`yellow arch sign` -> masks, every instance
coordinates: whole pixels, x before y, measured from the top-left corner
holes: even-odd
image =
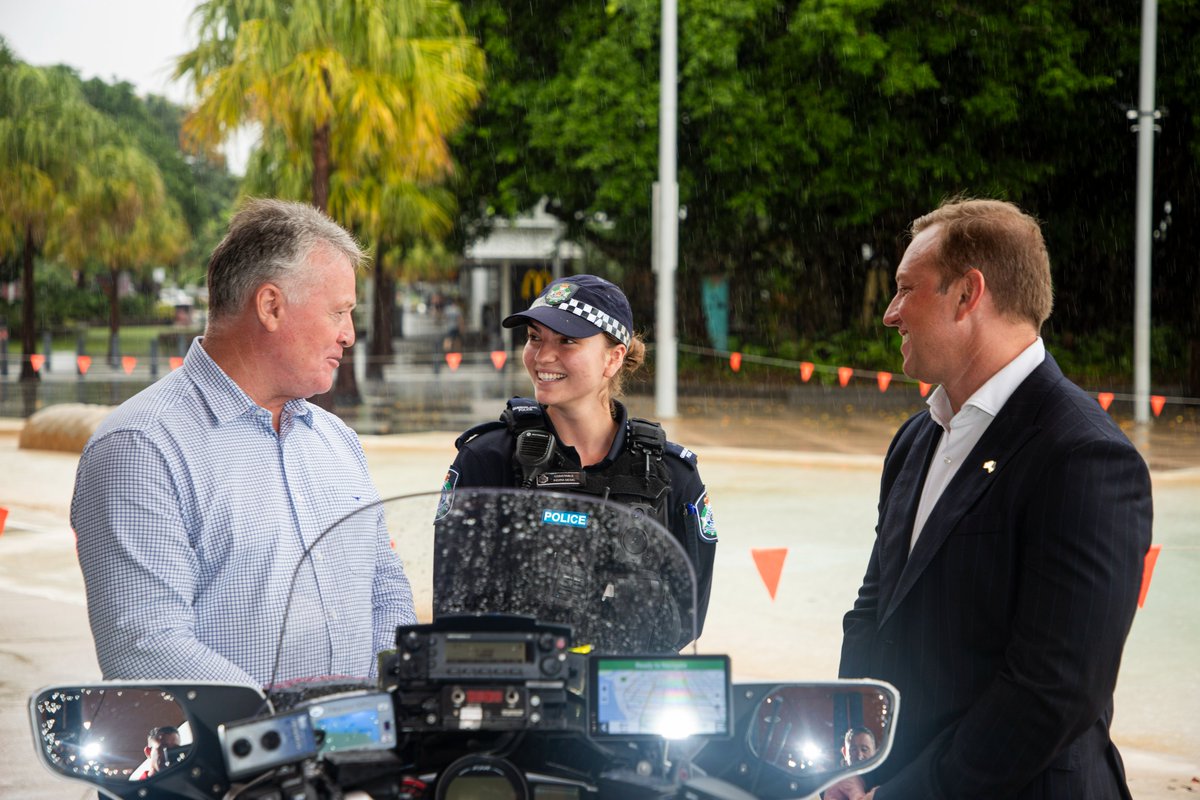
[[[522,277],[519,293],[521,298],[527,303],[539,296],[552,279],[550,270],[543,268],[529,268]]]

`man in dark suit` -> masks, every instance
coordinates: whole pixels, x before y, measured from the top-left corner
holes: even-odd
[[[1066,379],[1038,336],[1052,306],[1049,260],[1037,222],[1008,202],[955,199],[912,223],[913,238],[896,273],[897,290],[883,321],[901,333],[904,373],[937,386],[924,410],[903,424],[888,450],[882,479],[876,540],[855,605],[845,617],[840,675],[884,679],[898,687],[902,699],[889,761],[873,774],[872,798],[1038,798],[1104,800],[1129,797],[1122,761],[1109,736],[1113,692],[1123,647],[1132,621],[1151,532],[1151,491],[1146,463],[1095,400]]]

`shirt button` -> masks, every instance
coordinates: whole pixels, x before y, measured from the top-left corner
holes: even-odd
[[[944,457],[944,463],[949,464],[953,463],[952,462],[952,458],[950,457]]]

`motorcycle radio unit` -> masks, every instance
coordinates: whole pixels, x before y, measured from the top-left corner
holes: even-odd
[[[569,710],[568,680],[582,678],[571,654],[571,630],[570,626],[541,623],[530,617],[494,614],[441,616],[432,623],[398,627],[396,651],[382,657],[380,672],[386,689],[394,690],[397,729],[404,732],[450,731],[562,730],[579,728],[583,723],[582,710]]]

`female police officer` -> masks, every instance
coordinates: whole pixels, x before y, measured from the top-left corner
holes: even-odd
[[[527,334],[522,361],[533,383],[535,399],[513,398],[499,420],[470,429],[455,442],[459,452],[446,478],[444,489],[451,494],[456,487],[536,487],[596,495],[639,508],[665,526],[683,546],[693,564],[697,579],[697,633],[701,629],[707,608],[717,534],[712,509],[698,472],[696,454],[667,440],[659,424],[628,417],[626,408],[615,399],[621,392],[623,377],[634,372],[644,361],[645,345],[633,331],[631,307],[621,289],[597,276],[581,274],[552,281],[528,309],[503,319],[504,327],[526,326]]]

